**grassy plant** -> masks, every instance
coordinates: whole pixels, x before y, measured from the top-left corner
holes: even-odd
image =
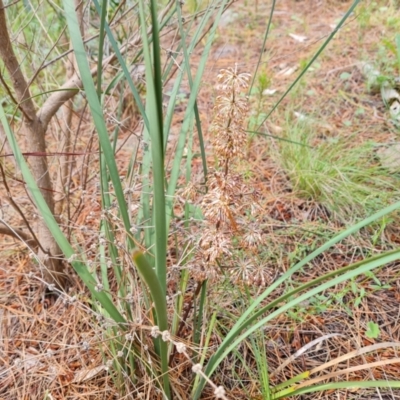
[[[99,204],[98,223],[90,225],[90,236],[74,230],[70,240],[46,204],[24,158],[4,109],[0,103],[0,119],[27,187],[39,211],[68,261],[90,291],[90,298],[81,293],[80,303],[90,306],[104,361],[100,371],[110,377],[119,395],[129,398],[201,398],[207,383],[213,397],[227,399],[226,381],[215,373],[223,364],[249,399],[254,393],[246,387],[241,373],[257,380],[262,398],[271,399],[349,387],[400,387],[399,382],[383,381],[320,383],[363,368],[399,362],[397,358],[348,368],[339,368],[343,362],[363,353],[399,345],[394,343],[372,345],[333,359],[278,383],[272,380],[303,352],[298,351],[273,372],[267,357],[270,344],[264,333],[274,321],[289,314],[300,321],[309,309],[319,315],[339,298],[325,298],[330,289],[346,283],[360,304],[366,295],[356,284],[356,278],[400,259],[399,249],[378,253],[307,280],[296,281],[297,274],[332,247],[377,221],[381,224],[374,243],[386,227],[385,219],[400,208],[397,187],[391,176],[374,164],[371,144],[352,150],[345,141],[319,140],[313,133],[313,125],[289,122],[276,157],[298,195],[317,202],[349,227],[327,241],[320,239],[332,236],[329,231],[316,240],[317,232],[302,236],[303,240],[285,260],[285,269],[275,281],[271,279],[261,259],[264,234],[257,194],[243,174],[247,138],[244,128],[248,107],[246,94],[250,76],[235,68],[225,68],[219,73],[213,120],[209,134],[215,154],[215,165],[207,167],[207,157],[197,100],[208,55],[217,31],[218,21],[227,4],[223,1],[209,4],[188,23],[183,21],[181,2],[169,2],[162,11],[154,0],[148,6],[143,0],[132,6],[137,16],[134,62],[144,64],[145,97],[132,78],[129,65],[116,36],[123,37],[126,25],[111,26],[115,4],[94,1],[94,17],[100,28],[96,62],[89,62],[74,5],[64,0],[64,12],[84,92],[99,144],[99,155],[96,177],[98,185],[91,186],[91,202]],[[116,145],[121,125],[115,125],[114,137],[110,138],[107,114],[109,95],[121,80],[125,80],[136,102],[138,117],[143,124],[137,151],[132,153],[126,177],[121,178],[117,162]],[[191,183],[195,141],[199,144],[204,179],[203,192],[194,194]],[[263,119],[268,117],[285,98],[333,37],[334,32],[304,67],[299,76]],[[165,57],[161,49],[163,38],[173,24],[179,39]],[[119,72],[109,80],[105,69],[105,48],[112,48],[114,68]],[[185,108],[177,137],[171,135],[178,99]],[[202,54],[193,74],[190,56],[205,36]],[[198,206],[182,200],[180,186],[188,185],[185,194],[197,196]],[[368,320],[367,337],[374,338],[379,332],[379,324]],[[269,83],[266,75],[261,74],[258,111],[262,110],[262,91]],[[169,102],[165,106],[163,94],[169,79],[173,79]],[[51,291],[55,291],[71,305],[73,298],[45,282]],[[179,91],[184,83],[190,88],[188,99],[179,99]],[[338,25],[338,30],[357,5],[356,0]],[[311,347],[329,339],[330,335],[311,342]],[[76,374],[74,383],[82,384],[85,379]],[[267,32],[273,16],[274,1]],[[48,389],[43,396],[51,397]],[[85,342],[83,351],[90,349]]]
[[[318,140],[315,133],[316,129],[312,122],[302,121],[288,121],[285,131],[285,138],[294,143],[282,142],[276,159],[287,173],[292,184],[293,190],[300,194],[303,198],[316,201],[327,209],[329,213],[336,216],[343,222],[352,223],[365,216],[377,211],[393,199],[400,199],[396,183],[397,179],[374,161],[374,143],[364,143],[354,149],[351,144],[357,136],[348,139],[332,138]]]
[[[213,25],[207,26],[207,22],[214,13],[214,6],[207,7],[194,30],[192,40],[188,45],[183,41],[177,44],[178,51],[183,48],[184,55],[171,97],[168,111],[164,121],[162,106],[162,81],[169,76],[163,77],[161,67],[160,31],[175,13],[178,17],[177,28],[184,38],[188,33],[180,15],[180,4],[171,2],[162,11],[159,23],[158,6],[153,2],[149,11],[144,6],[143,1],[139,3],[142,48],[137,57],[143,56],[146,67],[146,107],[142,102],[107,20],[108,2],[95,3],[100,23],[100,37],[97,55],[97,87],[92,77],[94,71],[88,62],[77,16],[72,3],[65,2],[65,14],[80,76],[97,133],[101,149],[100,162],[100,199],[103,211],[99,229],[99,248],[100,260],[87,255],[84,248],[74,252],[39,193],[35,181],[29,171],[4,113],[0,117],[25,179],[39,209],[67,259],[75,269],[91,291],[96,302],[92,305],[103,318],[111,317],[117,325],[112,325],[105,330],[106,335],[113,338],[108,349],[119,361],[115,363],[118,382],[124,382],[124,375],[134,374],[138,367],[135,358],[143,356],[141,349],[134,342],[127,350],[125,342],[135,338],[128,333],[133,327],[132,322],[143,317],[141,310],[150,309],[147,317],[164,332],[168,327],[166,296],[166,249],[169,223],[171,219],[172,199],[176,187],[182,155],[182,151],[176,153],[173,170],[168,176],[168,190],[171,196],[166,203],[165,174],[166,168],[164,156],[179,86],[185,74],[189,76],[192,91],[180,137],[184,144],[196,113],[196,100],[206,59],[225,3],[217,4],[217,17]],[[144,122],[144,137],[152,144],[140,155],[148,169],[143,169],[143,182],[148,192],[142,196],[143,203],[138,214],[137,230],[131,230],[133,219],[128,211],[126,195],[134,194],[130,187],[124,188],[116,166],[115,154],[111,144],[104,114],[106,98],[103,94],[102,87],[104,59],[103,54],[105,41],[112,48],[136,100]],[[162,388],[166,396],[170,397],[170,381],[168,371],[168,344],[159,338],[154,341],[155,354],[153,367],[144,360],[144,367]],[[201,64],[193,80],[191,76],[188,53],[192,51],[203,34],[211,28]],[[138,310],[131,310],[132,298],[129,294],[138,289],[136,281],[140,276],[151,291],[148,296],[145,291],[137,304]],[[130,255],[140,241],[144,238],[148,253],[145,257],[140,251],[136,251],[131,259]],[[124,265],[132,266],[133,259],[137,266],[139,275],[126,274]],[[166,62],[166,72],[172,72],[176,60],[171,59]],[[153,300],[156,306],[154,310],[148,308]],[[112,206],[115,202],[119,205],[117,210]],[[150,29],[147,24],[150,15]],[[151,265],[155,265],[155,275]],[[150,195],[153,201],[150,207]],[[124,357],[118,357],[121,351]],[[136,240],[132,234],[136,232]]]

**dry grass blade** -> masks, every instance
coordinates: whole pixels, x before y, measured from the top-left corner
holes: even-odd
[[[318,338],[308,343],[287,359],[281,364],[280,363],[279,367],[272,372],[270,374],[271,379],[273,377],[282,370],[293,361],[299,357],[307,351],[313,347],[321,343],[325,340],[327,340],[334,337],[340,336],[344,337],[345,336],[337,333],[333,333],[335,334],[328,334]]]
[[[310,375],[314,374],[320,371],[325,370],[330,367],[338,364],[355,357],[377,350],[391,347],[395,348],[400,347],[400,343],[394,342],[386,342],[382,343],[378,343],[358,349],[337,358],[326,363],[311,370],[310,371]]]
[[[305,387],[310,386],[316,383],[336,377],[342,375],[346,375],[354,372],[381,366],[392,364],[400,363],[400,358],[393,358],[395,359],[383,360],[374,362],[347,368],[342,370],[340,370],[312,379],[306,381],[302,383],[295,386],[295,390]]]

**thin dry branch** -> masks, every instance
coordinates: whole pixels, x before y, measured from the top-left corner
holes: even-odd
[[[110,28],[114,27],[124,19],[125,19],[128,14],[134,9],[135,9],[136,5],[134,5],[131,7],[121,15],[118,19],[114,20],[114,19],[119,8],[121,8],[124,3],[125,2],[121,2],[118,6],[116,12],[115,10],[114,16],[110,19],[109,24]],[[38,69],[37,73],[45,69],[56,62],[64,58],[74,51],[72,47],[70,49],[62,53],[50,60],[45,63]],[[89,43],[95,39],[99,37],[100,33],[97,33],[83,40],[84,45],[85,44]]]
[[[26,81],[19,66],[19,64],[14,52],[8,32],[3,4],[2,0],[0,0],[0,56],[4,63],[6,70],[9,72],[12,83],[17,99],[20,110],[29,121],[32,122],[36,119],[36,113],[34,105],[30,95],[29,89]]]
[[[65,102],[69,100],[77,94],[83,87],[83,83],[76,71],[71,78],[60,87],[58,91],[52,93],[42,106],[38,113],[38,117],[45,131],[51,119]],[[133,38],[133,39],[121,47],[120,52],[123,55],[130,49],[140,44],[141,40],[141,34],[137,33]],[[103,70],[117,58],[116,54],[114,53],[104,60],[102,64]],[[171,0],[164,9],[159,18],[161,21],[169,11],[175,2]],[[97,67],[91,68],[91,77],[95,77],[97,73]],[[146,34],[150,36],[152,32],[152,28],[150,26]]]
[[[64,207],[65,189],[69,166],[69,153],[71,150],[71,134],[72,124],[73,104],[73,100],[71,99],[62,105],[61,111],[63,115],[59,140],[60,144],[59,148],[61,152],[65,152],[65,154],[61,155],[59,161],[59,168],[55,185],[55,193],[54,197],[55,207],[54,211],[56,216],[61,215]],[[74,0],[75,6],[80,28],[81,37],[84,39],[85,35],[84,29],[83,12],[83,2],[80,0]],[[66,75],[67,79],[71,78],[75,73],[76,67],[75,53],[72,52],[68,55],[66,69]],[[70,48],[73,48],[71,41]]]
[[[6,22],[6,17],[2,0],[0,0],[0,56],[11,79],[12,87],[17,105],[24,116],[22,126],[28,146],[33,153],[46,154],[45,134],[50,121],[63,104],[74,97],[83,87],[83,83],[79,76],[76,72],[55,92],[46,100],[41,109],[37,112],[29,91],[29,85],[23,74],[13,49]],[[63,286],[63,267],[61,261],[61,251],[43,220],[39,220],[37,237],[40,242],[39,259],[48,260],[44,264],[44,271],[45,277],[48,281]],[[53,192],[47,164],[47,157],[34,157],[31,162],[33,174],[44,198],[52,214],[54,214],[54,203]],[[140,44],[142,36],[138,33],[120,49],[121,54],[125,53],[131,48]],[[160,21],[164,18],[175,2],[170,0],[160,15]],[[114,54],[104,60],[102,65],[104,69],[117,58]],[[92,77],[96,76],[97,68],[91,70]],[[151,26],[146,34],[151,35]]]
[[[0,220],[1,225],[0,226],[0,234],[10,236],[22,241],[22,242],[26,243],[28,247],[35,249],[37,249],[38,245],[38,244],[35,239],[34,239],[23,231],[19,229],[10,226],[4,222],[5,221]]]
[[[3,5],[3,0],[0,0],[0,56],[10,77],[12,87],[14,92],[14,96],[18,103],[18,108],[22,111],[23,115],[22,130],[25,135],[26,145],[32,152],[41,153],[45,154],[46,150],[45,133],[44,127],[37,115],[35,106],[30,93],[28,83],[23,74],[16,56],[13,47],[8,31],[5,12]],[[38,255],[43,262],[43,273],[46,280],[50,283],[55,283],[62,287],[65,281],[65,277],[63,274],[63,266],[60,259],[61,250],[48,228],[44,220],[39,219],[37,237],[41,244]],[[54,200],[52,195],[53,191],[46,157],[33,157],[31,161],[32,172],[51,213],[54,213]]]
[[[40,245],[40,243],[37,238],[26,217],[23,212],[13,198],[9,187],[7,181],[6,175],[3,167],[1,163],[0,164],[0,173],[2,177],[2,182],[6,190],[7,194],[7,199],[9,203],[20,216],[24,222],[30,233],[32,237],[33,238],[29,239],[31,243],[35,243],[35,248],[39,246],[44,253],[45,251]],[[28,239],[23,239],[28,242]],[[19,235],[22,237],[24,236]]]

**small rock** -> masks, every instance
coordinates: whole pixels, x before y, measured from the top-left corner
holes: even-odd
[[[238,13],[230,9],[229,9],[225,11],[221,17],[219,22],[219,26],[224,27],[234,22],[238,19],[239,15]]]
[[[380,161],[382,166],[386,168],[393,173],[400,172],[400,143],[396,143],[386,147],[382,147],[377,151],[377,155]]]
[[[301,43],[305,42],[308,38],[306,36],[298,35],[290,33],[289,32],[289,36],[295,40],[296,41]]]

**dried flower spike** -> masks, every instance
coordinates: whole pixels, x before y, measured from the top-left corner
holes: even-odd
[[[211,128],[212,142],[218,161],[217,169],[210,172],[208,178],[208,193],[204,196],[201,206],[206,222],[206,226],[200,239],[197,259],[199,274],[203,274],[209,279],[214,279],[220,273],[219,260],[232,255],[232,237],[239,232],[237,220],[240,216],[243,208],[242,197],[238,194],[243,193],[243,181],[241,176],[231,171],[244,156],[246,136],[244,125],[248,110],[248,100],[245,94],[250,77],[248,73],[238,73],[236,65],[235,68],[222,69],[218,76],[217,95],[214,110],[215,115]]]

